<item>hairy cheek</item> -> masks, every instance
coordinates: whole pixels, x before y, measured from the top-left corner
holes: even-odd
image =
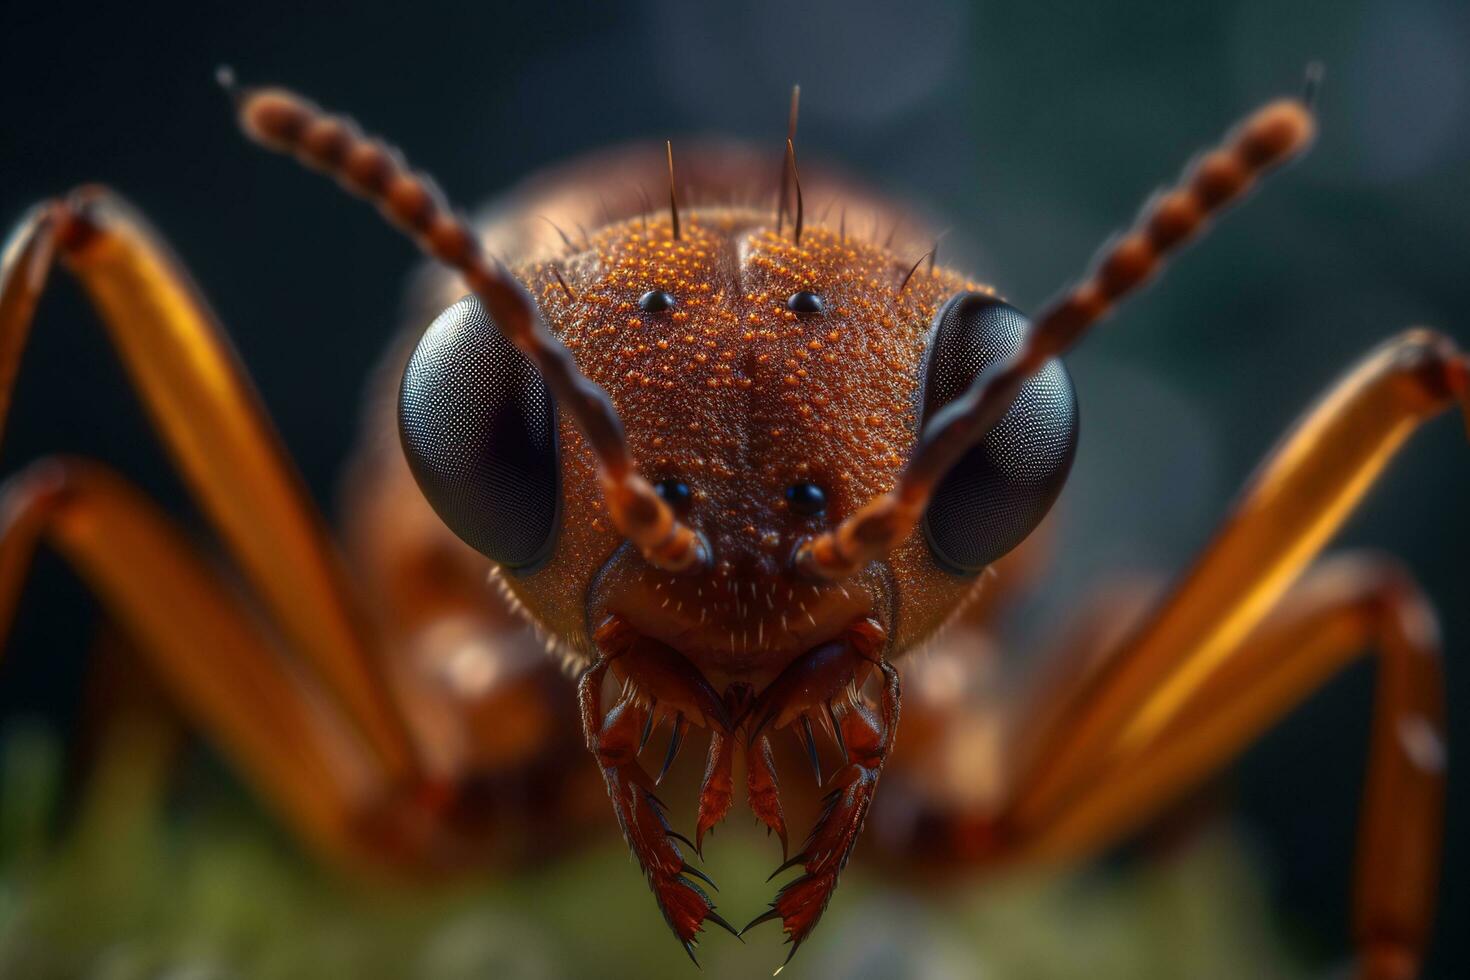
[[[977,579],[956,576],[942,570],[933,561],[920,537],[915,533],[894,551],[889,562],[897,595],[895,632],[893,642],[893,658],[921,643],[952,616],[977,587]]]
[[[502,573],[500,577],[508,593],[524,607],[524,612],[551,636],[572,649],[590,657],[592,649],[586,617],[588,592],[596,574],[624,542],[613,528],[604,505],[592,456],[574,425],[562,417],[560,425],[563,500],[560,526],[552,557],[543,566],[528,574]]]

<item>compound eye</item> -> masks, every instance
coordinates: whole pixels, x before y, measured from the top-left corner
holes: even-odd
[[[957,574],[975,574],[1013,549],[1035,529],[1054,503],[1065,482],[1075,454],[1078,430],[1077,398],[1069,375],[1061,361],[1054,359],[1026,382],[1012,406],[981,443],[972,448],[940,481],[926,511],[921,528],[938,564]],[[990,296],[966,292],[951,299],[938,313],[921,381],[923,425],[945,405],[960,395],[985,368],[1018,350],[1031,325],[1016,309]]]
[[[499,564],[515,570],[534,567],[550,555],[559,523],[561,500],[555,404],[545,384],[532,365],[493,325],[478,298],[470,295],[451,306],[435,319],[418,343],[405,369],[399,400],[399,431],[409,466],[421,490],[439,516],[464,541]]]

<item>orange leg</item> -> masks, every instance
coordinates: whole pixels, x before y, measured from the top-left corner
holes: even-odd
[[[167,448],[200,505],[291,646],[309,659],[389,774],[408,782],[416,773],[417,761],[406,727],[371,657],[371,636],[355,606],[321,520],[308,501],[258,398],[211,311],[165,245],[115,196],[93,187],[36,208],[17,226],[0,259],[0,423],[4,416],[35,306],[56,256],[81,280]]]
[[[1329,566],[1295,594],[1290,589],[1414,427],[1458,401],[1470,403],[1470,367],[1444,337],[1413,330],[1383,345],[1340,382],[1267,460],[1214,540],[1163,603],[1105,657],[1074,689],[1044,699],[1021,720],[1013,783],[998,814],[969,821],[960,843],[973,857],[1058,856],[1095,848],[1188,781],[1223,761],[1371,639],[1381,647],[1383,657],[1360,866],[1356,929],[1368,976],[1411,976],[1431,924],[1442,789],[1439,746],[1443,695],[1430,617],[1412,589],[1379,566]]]
[[[1366,977],[1413,977],[1432,926],[1441,841],[1444,782],[1444,685],[1434,615],[1412,580],[1389,560],[1344,555],[1316,567],[1206,681],[1152,741],[1114,756],[1056,810],[1029,823],[1000,824],[1008,859],[1054,862],[1087,854],[1112,841],[1192,785],[1230,761],[1266,729],[1365,650],[1377,653],[1380,662],[1357,859],[1354,933]]]
[[[9,481],[0,495],[0,637],[11,621],[35,547],[43,540],[63,555],[80,574],[188,715],[215,739],[242,771],[306,838],[341,856],[354,849],[354,825],[384,790],[380,773],[354,729],[269,647],[253,619],[176,528],[133,487],[97,464],[56,458],[40,461]]]
[[[1434,614],[1409,576],[1392,559],[1344,554],[1318,564],[1242,642],[1150,742],[1113,755],[1055,809],[1024,821],[1003,806],[991,811],[933,808],[909,832],[911,849],[926,858],[960,862],[1057,864],[1081,859],[1107,846],[1227,763],[1268,728],[1358,656],[1370,650],[1379,656],[1378,682],[1356,866],[1354,933],[1365,977],[1412,978],[1431,928],[1442,833],[1444,686]]]
[[[1114,651],[1072,698],[1059,723],[1022,731],[1021,749],[1030,762],[1017,787],[1013,814],[1023,824],[1054,808],[1112,756],[1155,740],[1210,675],[1271,610],[1334,533],[1394,453],[1418,425],[1459,401],[1470,408],[1470,364],[1445,337],[1416,329],[1385,343],[1348,374],[1307,416],[1266,461],[1215,538],[1158,609]]]

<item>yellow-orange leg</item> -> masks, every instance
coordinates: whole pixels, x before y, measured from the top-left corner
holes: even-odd
[[[1414,977],[1432,922],[1442,834],[1444,686],[1434,614],[1412,580],[1389,559],[1342,555],[1314,568],[1208,679],[1152,741],[1114,757],[1058,808],[1031,824],[1001,824],[1003,859],[1055,862],[1088,854],[1116,839],[1180,793],[1231,760],[1265,730],[1363,652],[1377,653],[1380,662],[1356,865],[1353,930],[1365,977]]]
[[[1411,578],[1394,560],[1353,553],[1329,558],[1313,568],[1224,661],[1153,741],[1111,757],[1054,810],[1023,822],[1008,810],[930,809],[895,843],[928,861],[999,864],[1058,864],[1085,858],[1125,835],[1191,787],[1210,776],[1351,661],[1370,651],[1380,658],[1356,868],[1354,931],[1365,977],[1413,977],[1432,922],[1442,830],[1444,686],[1434,614]],[[1085,640],[1063,659],[1084,659],[1088,645]]]
[[[407,730],[371,656],[369,633],[352,600],[322,521],[310,504],[258,398],[210,309],[165,245],[117,197],[101,189],[88,188],[36,208],[15,229],[0,260],[0,425],[3,419],[34,309],[56,256],[81,280],[168,450],[204,512],[290,645],[307,658],[364,736],[384,771],[407,784],[417,775],[418,764]]]
[[[1346,655],[1341,643],[1317,634],[1326,629],[1344,630],[1351,617],[1319,613],[1313,643],[1292,653],[1254,646],[1256,630],[1310,627],[1262,625],[1307,565],[1319,552],[1403,441],[1419,424],[1453,404],[1470,402],[1470,366],[1447,339],[1426,331],[1410,331],[1378,348],[1333,389],[1268,458],[1213,541],[1166,599],[1065,702],[1041,707],[1031,717],[1047,720],[1020,731],[1020,767],[998,827],[1009,839],[1039,839],[1044,830],[1061,850],[1065,819],[1079,839],[1106,836],[1080,816],[1115,778],[1148,779],[1163,758],[1195,742],[1180,735],[1194,729],[1201,713],[1238,711],[1242,720],[1230,731],[1243,743],[1270,717],[1271,696],[1278,711],[1310,690],[1312,678]],[[1415,964],[1430,924],[1434,876],[1423,869],[1437,851],[1441,775],[1428,757],[1440,736],[1439,678],[1425,630],[1375,633],[1386,653],[1374,754],[1376,779],[1365,822],[1365,879],[1375,886],[1359,892],[1358,931],[1367,966],[1379,976],[1396,976],[1394,964]],[[1413,795],[1406,814],[1387,814],[1384,793]],[[1193,770],[1176,778],[1197,777],[1212,757],[1199,742]],[[1400,733],[1406,719],[1416,745],[1410,749]],[[1219,735],[1213,754],[1222,757],[1227,739]],[[1306,679],[1287,684],[1291,671],[1305,671]],[[1303,653],[1321,643],[1328,652]],[[1291,625],[1292,602],[1282,611]],[[1119,796],[1113,806],[1132,805]]]
[[[43,541],[63,555],[89,585],[184,710],[307,839],[342,857],[355,848],[354,827],[384,790],[380,773],[358,736],[332,704],[317,696],[265,641],[259,627],[210,566],[199,558],[177,528],[133,487],[97,464],[55,458],[39,461],[6,483],[0,497],[0,638],[10,623],[35,549]]]
[[[1384,344],[1347,374],[1268,457],[1213,540],[1156,611],[1120,645],[1073,698],[1061,724],[1024,734],[1022,745],[1034,763],[1018,787],[1015,811],[1020,819],[1051,809],[1106,758],[1154,740],[1233,649],[1257,626],[1332,536],[1395,452],[1418,425],[1458,402],[1470,408],[1470,362],[1444,336],[1414,329]]]

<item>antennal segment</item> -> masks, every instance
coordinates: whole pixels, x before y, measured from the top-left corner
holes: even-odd
[[[1132,229],[1101,248],[1086,279],[1057,296],[1037,315],[1026,341],[1013,355],[990,366],[924,427],[915,451],[893,490],[871,501],[830,530],[805,542],[795,554],[795,565],[814,578],[844,578],[892,550],[909,535],[922,516],[935,486],[956,461],[983,437],[1010,407],[1025,382],[1051,359],[1069,349],[1091,326],[1107,317],[1119,301],[1149,280],[1169,256],[1205,228],[1212,217],[1249,191],[1260,176],[1305,151],[1316,133],[1311,109],[1300,99],[1281,99],[1258,110],[1229,132],[1221,146],[1196,159],[1175,188],[1155,194],[1145,205]]]
[[[700,535],[681,522],[636,470],[619,417],[606,392],[580,373],[569,350],[545,326],[530,295],[502,263],[487,261],[477,237],[464,220],[455,215],[429,176],[412,171],[397,150],[364,135],[350,119],[327,113],[288,90],[274,89],[232,89],[242,130],[255,142],[277,152],[293,154],[302,164],[335,177],[344,189],[377,205],[384,218],[409,236],[424,252],[460,272],[467,286],[481,299],[500,332],[533,362],[559,404],[581,430],[597,460],[606,501],[615,527],[655,566],[670,571],[694,570],[709,562],[708,546]]]

